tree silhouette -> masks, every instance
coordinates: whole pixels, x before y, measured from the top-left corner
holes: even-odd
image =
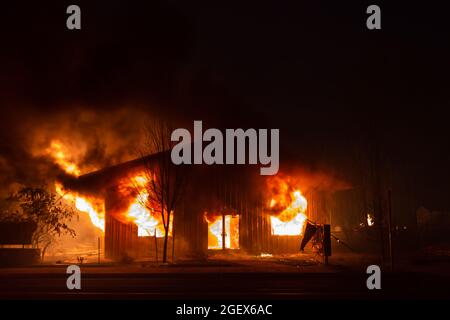
[[[3,215],[3,220],[18,221],[25,221],[32,222],[36,225],[36,229],[32,237],[32,247],[41,249],[41,259],[43,260],[47,250],[56,237],[62,234],[69,234],[75,237],[75,231],[66,224],[72,218],[74,211],[61,202],[61,197],[49,191],[43,187],[24,187],[8,199],[12,209]]]
[[[168,238],[171,231],[173,244],[175,237],[174,230],[171,230],[171,222],[177,206],[182,197],[186,178],[186,171],[184,167],[172,163],[170,151],[174,144],[171,140],[172,129],[168,123],[164,121],[153,121],[146,126],[144,143],[140,151],[144,165],[145,185],[143,186],[135,182],[133,188],[138,197],[139,201],[151,212],[155,212],[160,214],[164,229],[163,259],[163,263],[167,263]]]

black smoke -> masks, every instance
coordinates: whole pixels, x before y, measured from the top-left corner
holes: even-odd
[[[139,139],[139,122],[146,118],[169,117],[179,126],[190,127],[193,120],[203,120],[205,127],[232,128],[281,128],[281,165],[306,167],[308,171],[328,171],[347,177],[355,175],[354,159],[362,158],[376,146],[411,178],[419,188],[418,193],[431,202],[446,198],[449,180],[446,112],[448,105],[447,85],[449,45],[444,5],[411,6],[409,2],[379,3],[382,10],[382,30],[371,32],[365,28],[365,8],[371,3],[345,4],[326,1],[258,4],[172,1],[77,1],[82,10],[82,31],[70,31],[65,28],[65,9],[70,4],[63,1],[16,2],[2,4],[0,12],[0,36],[2,43],[0,54],[0,172],[3,186],[9,183],[38,183],[59,170],[48,158],[36,155],[36,150],[42,150],[54,134],[63,134],[80,163],[86,170],[123,161],[132,155],[133,143]]]

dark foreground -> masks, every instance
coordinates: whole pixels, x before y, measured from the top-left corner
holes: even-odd
[[[86,276],[82,283],[82,289],[70,291],[65,286],[65,277],[51,274],[41,275],[14,276],[6,279],[2,278],[0,298],[5,299],[155,299],[263,299],[398,299],[437,299],[450,297],[449,289],[450,282],[448,278],[429,276],[410,274],[398,274],[386,275],[383,282],[383,288],[379,291],[369,291],[365,286],[365,278],[361,275],[337,274],[268,274],[264,273],[252,274],[245,274],[241,273],[221,275],[205,274],[179,274],[151,275],[143,274],[137,275],[128,273],[111,275],[99,274]]]
[[[381,282],[382,290],[369,290],[366,285],[367,275],[364,267],[347,269],[336,267],[326,267],[322,265],[302,265],[290,262],[280,263],[253,261],[243,263],[225,263],[213,265],[161,266],[136,265],[130,266],[93,266],[86,265],[81,267],[81,290],[69,290],[66,286],[66,266],[52,266],[14,269],[10,268],[0,269],[0,299],[149,299],[153,300],[172,299],[191,301],[196,299],[219,300],[223,299],[244,300],[266,299],[270,300],[327,299],[450,299],[450,275],[448,266],[443,266],[430,272],[412,271],[382,272]]]

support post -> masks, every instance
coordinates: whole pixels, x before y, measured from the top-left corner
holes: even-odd
[[[155,245],[155,249],[156,263],[158,263],[158,246],[157,239],[156,228],[155,226],[154,233]]]
[[[98,237],[98,261],[99,265],[101,261],[101,239],[102,238]]]
[[[222,250],[225,250],[226,246],[225,242],[226,238],[226,231],[225,220],[225,216],[226,215],[222,214]]]
[[[325,259],[325,264],[328,265],[328,257],[331,256],[332,251],[331,248],[331,228],[330,224],[324,224],[323,227],[323,252]]]

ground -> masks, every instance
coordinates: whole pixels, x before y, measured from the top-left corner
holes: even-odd
[[[66,265],[42,265],[33,267],[13,268],[0,268],[0,299],[123,299],[220,299],[229,298],[246,300],[251,299],[372,299],[449,298],[450,276],[447,272],[450,262],[440,262],[436,264],[424,263],[406,268],[400,265],[393,272],[383,268],[381,290],[368,290],[366,286],[366,266],[374,261],[376,257],[343,255],[336,254],[330,260],[330,265],[326,266],[316,261],[312,255],[297,254],[274,257],[250,257],[240,258],[218,255],[206,261],[180,261],[176,264],[162,265],[149,262],[137,262],[125,265],[115,264],[85,264],[81,266],[82,290],[68,290],[66,286]]]

